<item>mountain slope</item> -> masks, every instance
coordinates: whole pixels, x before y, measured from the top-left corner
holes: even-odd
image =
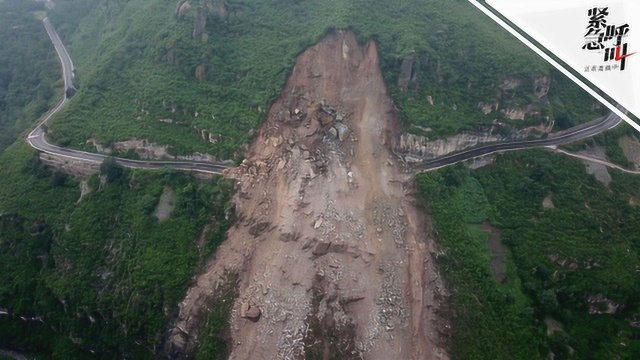
[[[558,75],[526,48],[464,1],[401,2],[373,1],[294,1],[290,0],[254,1],[195,0],[172,3],[161,0],[103,1],[94,6],[72,31],[62,34],[77,65],[81,89],[71,105],[53,121],[51,138],[62,145],[95,150],[86,140],[93,139],[101,145],[140,137],[156,144],[170,144],[172,154],[205,153],[222,158],[241,157],[241,145],[248,143],[291,68],[296,55],[319,39],[331,28],[352,28],[362,41],[373,36],[379,44],[383,74],[408,130],[433,138],[490,125],[496,118],[507,124],[501,132],[509,132],[511,128],[548,122],[555,117],[562,119],[562,127],[596,118],[592,101],[580,90]],[[55,11],[51,18],[64,26],[67,17]],[[60,0],[60,4],[81,2],[77,0]]]
[[[40,4],[14,0],[0,1],[0,152],[10,145],[20,133],[32,124],[38,117],[49,109],[57,98],[56,88],[60,88],[60,67],[52,45],[48,39],[40,20],[44,7]]]

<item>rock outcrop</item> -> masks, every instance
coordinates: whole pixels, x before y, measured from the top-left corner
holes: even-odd
[[[401,65],[400,72],[398,80],[398,86],[401,91],[405,92],[408,90],[409,84],[412,81],[414,73],[414,65],[416,57],[415,51],[411,53],[404,57]]]
[[[469,148],[489,143],[518,140],[526,138],[530,136],[543,134],[551,132],[553,125],[553,120],[548,119],[544,124],[528,127],[515,131],[508,135],[502,135],[495,130],[499,126],[505,127],[509,125],[495,122],[494,126],[483,131],[473,132],[467,132],[452,136],[442,139],[432,140],[427,137],[423,136],[406,133],[402,134],[396,141],[395,152],[403,157],[405,161],[414,162],[432,159]]]
[[[489,133],[480,133],[476,134],[466,133],[432,141],[425,137],[406,133],[401,135],[399,141],[396,151],[404,155],[406,161],[418,161],[422,159],[432,159],[454,152],[486,143],[495,142],[504,140],[503,136],[493,135]]]
[[[43,164],[62,172],[73,176],[77,178],[83,178],[98,172],[100,164],[72,159],[56,155],[44,153],[40,153],[39,157]]]
[[[191,10],[191,5],[189,1],[187,0],[180,0],[177,5],[176,8],[175,15],[179,18],[183,16]]]
[[[201,64],[197,66],[195,70],[195,76],[198,81],[202,81],[205,79],[206,75],[206,70],[205,65]]]
[[[194,39],[202,39],[203,34],[204,34],[207,22],[207,13],[206,9],[202,7],[198,7],[196,11],[196,15],[194,18],[194,24],[193,31],[192,35]]]
[[[260,317],[261,313],[260,309],[256,306],[252,306],[250,302],[246,302],[241,305],[241,312],[240,316],[243,318],[248,319],[253,321],[257,321]]]
[[[534,96],[539,99],[544,97],[548,94],[551,80],[550,77],[545,75],[546,76],[537,77],[535,80],[534,92]]]
[[[103,154],[111,154],[115,152],[126,152],[130,150],[134,151],[140,159],[157,160],[184,160],[210,162],[221,162],[210,154],[205,154],[196,152],[189,155],[177,156],[169,154],[169,145],[159,145],[144,139],[135,139],[130,139],[130,140],[115,142],[110,146],[106,146],[99,143],[94,139],[87,140],[86,143],[95,147],[96,151]],[[207,136],[211,137],[211,133],[201,132]]]

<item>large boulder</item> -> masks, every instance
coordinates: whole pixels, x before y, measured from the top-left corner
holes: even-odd
[[[244,318],[254,321],[260,320],[259,319],[261,315],[261,310],[256,306],[252,306],[248,301],[241,304],[240,315],[243,319]]]

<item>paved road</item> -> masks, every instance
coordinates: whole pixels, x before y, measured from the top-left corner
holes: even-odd
[[[45,133],[43,126],[50,118],[64,107],[69,101],[67,95],[70,91],[66,91],[63,100],[53,109],[47,114],[33,131],[27,135],[26,140],[32,147],[42,152],[77,160],[98,163],[102,163],[108,156],[100,154],[91,153],[59,147],[51,144],[46,140]],[[123,166],[132,168],[155,169],[169,168],[178,170],[195,171],[206,173],[221,173],[225,169],[229,167],[224,164],[192,161],[157,161],[135,160],[120,158],[115,158],[117,163]],[[59,57],[62,67],[65,86],[65,90],[71,89],[75,90],[74,84],[73,63],[70,57],[55,30],[47,18],[44,18],[43,23]]]
[[[556,146],[569,143],[590,137],[612,128],[619,124],[622,120],[616,115],[610,112],[610,114],[594,121],[586,125],[580,125],[557,134],[550,134],[548,138],[526,141],[511,142],[494,144],[478,147],[450,154],[431,160],[423,162],[415,167],[420,171],[430,171],[460,162],[469,159],[493,153],[540,147]],[[620,110],[624,111],[624,109],[618,106]]]
[[[54,46],[62,65],[63,73],[63,77],[65,86],[65,90],[70,89],[74,89],[74,66],[72,61],[58,35],[53,26],[47,17],[43,18],[43,23],[48,34]]]
[[[558,134],[551,134],[548,138],[536,140],[493,144],[479,147],[447,155],[433,160],[427,161],[416,166],[419,171],[430,171],[476,157],[493,153],[539,147],[554,146],[565,144],[595,135],[614,127],[621,122],[619,117],[612,113],[588,124],[575,127]],[[63,148],[50,144],[46,139],[43,125],[56,113],[68,103],[67,95],[70,91],[65,91],[65,96],[61,102],[45,116],[35,129],[25,138],[32,147],[42,152],[77,160],[99,163],[109,156]],[[117,163],[123,166],[132,168],[155,169],[169,168],[178,170],[195,171],[207,173],[221,173],[225,169],[229,167],[224,164],[192,161],[152,161],[115,158]],[[66,90],[71,89],[75,90],[73,82],[74,78],[72,61],[54,28],[46,17],[43,23],[60,59],[63,71],[63,76]]]

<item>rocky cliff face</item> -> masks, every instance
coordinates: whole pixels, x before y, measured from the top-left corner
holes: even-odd
[[[198,39],[202,40],[206,28],[208,11],[202,7],[198,7],[194,19],[193,31],[192,35],[194,39]]]
[[[553,125],[553,120],[548,120],[547,122],[538,126],[527,127],[513,132],[508,135],[502,135],[497,132],[497,127],[507,125],[498,123],[494,126],[484,131],[471,132],[467,132],[441,139],[433,140],[427,137],[406,133],[402,134],[396,141],[395,152],[403,157],[407,162],[415,162],[432,159],[445,155],[477,146],[490,143],[507,141],[520,140],[531,136],[540,135],[551,132]]]
[[[396,148],[396,152],[402,154],[407,161],[419,161],[423,159],[433,159],[450,153],[469,148],[485,143],[495,142],[503,140],[501,136],[488,133],[465,133],[445,138],[432,141],[425,137],[406,133],[401,135]]]
[[[544,97],[548,94],[549,89],[551,80],[549,76],[542,76],[535,79],[534,94],[538,99],[540,99]]]
[[[174,14],[177,19],[187,21],[192,18],[193,24],[191,34],[193,39],[205,42],[209,41],[209,35],[207,31],[207,24],[212,21],[216,21],[227,16],[226,4],[226,0],[179,0],[176,5]],[[197,48],[192,51],[202,52],[202,62],[196,65],[195,71],[192,73],[198,81],[206,80],[207,70],[206,60],[208,57],[207,51]],[[180,67],[179,54],[176,54],[176,45],[175,41],[166,46],[166,58],[169,63]]]
[[[159,145],[144,139],[132,139],[124,141],[115,142],[110,146],[106,146],[99,143],[94,139],[89,139],[86,143],[95,147],[98,153],[106,154],[121,153],[133,150],[140,159],[151,160],[187,160],[209,162],[220,162],[220,160],[211,155],[196,152],[189,155],[181,156],[176,156],[169,154],[169,145]],[[201,130],[197,131],[204,140],[207,136],[210,141],[215,140],[211,133]]]
[[[191,9],[191,5],[189,1],[181,0],[180,0],[176,6],[175,15],[179,18],[183,16],[188,13]]]
[[[414,65],[416,58],[415,51],[406,56],[403,60],[401,65],[400,72],[398,80],[398,86],[402,92],[406,92],[410,83],[413,79],[414,81],[416,76],[414,69]]]

